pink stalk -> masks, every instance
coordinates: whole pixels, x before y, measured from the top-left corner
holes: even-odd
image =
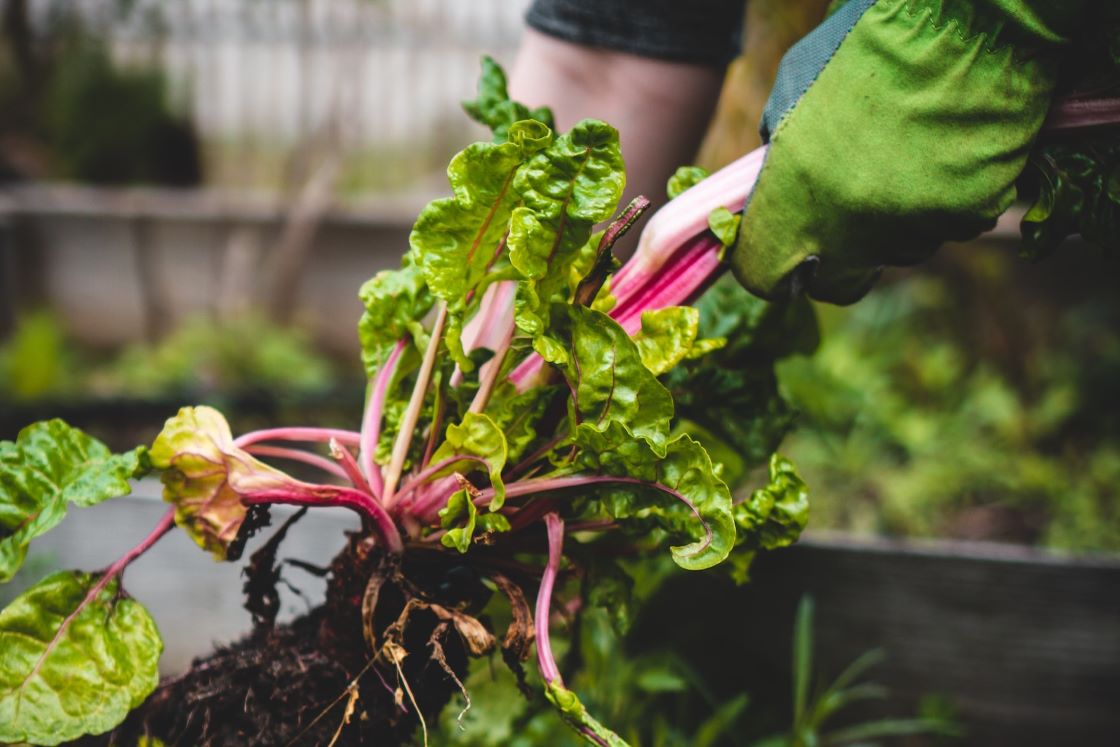
[[[285,487],[275,487],[256,490],[247,490],[241,494],[242,503],[247,505],[258,504],[279,504],[324,507],[332,506],[349,508],[367,517],[373,522],[390,552],[397,554],[403,553],[403,540],[393,520],[381,505],[371,496],[355,489],[339,486],[297,484],[300,489]]]
[[[719,256],[722,245],[709,233],[708,217],[713,209],[724,207],[734,212],[742,210],[764,161],[766,150],[764,145],[720,170],[686,191],[657,211],[643,229],[636,253],[611,279],[611,292],[618,301],[610,314],[631,336],[641,329],[641,312],[687,303],[720,267]],[[538,355],[530,355],[510,372],[509,379],[520,393],[540,384],[544,373],[545,363]]]
[[[544,516],[549,546],[548,562],[544,571],[535,607],[535,628],[539,669],[542,677],[548,685],[555,683],[563,687],[563,682],[551,649],[550,639],[549,622],[552,592],[558,574],[562,553],[564,530],[564,523],[557,513],[553,512]]]
[[[711,528],[703,518],[694,504],[680,492],[664,484],[622,476],[594,475],[576,475],[564,477],[527,479],[505,485],[507,499],[598,484],[627,484],[641,486],[664,493],[678,500],[687,506],[704,528],[706,537],[704,543],[696,552],[700,552],[711,543],[713,536]],[[493,500],[494,492],[491,487],[480,491],[474,502],[480,508],[488,505]]]
[[[356,489],[372,496],[372,492],[353,455],[350,451],[336,440],[332,439],[329,444],[332,457],[337,460],[346,477]]]
[[[401,505],[401,509],[425,522],[430,520],[428,515],[441,509],[453,492],[457,491],[458,481],[451,475],[427,486],[432,489],[422,493],[406,505],[404,501],[420,488],[425,487],[425,483],[438,473],[459,462],[472,461],[488,469],[487,463],[481,458],[471,455],[456,455],[429,466],[417,473],[406,482],[397,496],[397,502]]]
[[[297,427],[284,427],[279,428],[259,430],[244,434],[233,441],[233,446],[242,448],[259,442],[277,440],[288,441],[327,442],[333,438],[346,445],[359,445],[361,435],[357,432],[337,429]]]
[[[262,445],[253,445],[244,449],[249,453],[254,455],[284,459],[302,462],[316,467],[344,479],[348,477],[346,473],[339,465],[324,457],[301,450]]]
[[[643,229],[636,252],[630,260],[616,275],[612,283],[612,292],[617,298],[634,292],[633,284],[643,285],[650,275],[657,273],[666,263],[674,249],[689,239],[702,233],[708,228],[708,216],[715,208],[724,207],[733,212],[740,212],[754,186],[765,159],[767,146],[762,146],[716,172],[684,192],[657,211]]]
[[[514,316],[513,312],[516,289],[516,281],[502,281],[491,284],[485,291],[480,301],[478,311],[464,327],[461,337],[464,351],[468,353],[479,348],[485,348],[498,352],[508,338],[512,338],[514,327]],[[457,366],[450,380],[450,386],[455,387],[460,385],[464,377],[463,373]]]
[[[430,383],[436,357],[447,320],[447,303],[441,303],[431,333],[430,340],[421,365],[408,406],[403,416],[385,477],[382,499],[386,507],[390,507],[394,501],[394,494],[402,472],[405,459],[418,421],[424,398]]]
[[[118,576],[135,560],[149,549],[160,539],[175,526],[175,508],[170,508],[160,520],[152,531],[137,545],[127,552],[106,569],[98,580],[90,589],[82,600],[62,622],[31,671],[24,679],[24,683],[28,682],[36,675],[78,615],[100,594],[112,579]]]
[[[374,383],[364,415],[360,437],[360,448],[359,455],[361,472],[366,476],[371,493],[376,496],[381,495],[383,486],[381,472],[374,459],[380,435],[382,416],[388,386],[394,374],[400,357],[407,343],[406,339],[401,339],[396,344],[379,371]]]
[[[675,273],[664,273],[648,286],[643,288],[625,305],[621,305],[611,312],[611,316],[632,336],[641,329],[641,316],[646,311],[684,304],[691,300],[710,278],[720,269],[721,261],[719,257],[722,247],[718,239],[707,235],[702,235],[693,239],[686,245],[687,251],[681,258],[680,263],[673,266]]]
[[[480,413],[484,410],[494,389],[504,361],[512,343],[513,331],[512,325],[505,332],[504,339],[497,343],[494,356],[481,367],[479,373],[480,386],[469,408],[469,412]]]

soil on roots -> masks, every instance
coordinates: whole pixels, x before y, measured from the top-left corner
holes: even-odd
[[[76,741],[78,745],[136,745],[141,737],[157,738],[165,744],[195,747],[314,745],[395,745],[405,743],[418,727],[416,705],[430,723],[459,688],[447,670],[462,678],[468,664],[462,642],[438,616],[422,609],[407,615],[408,625],[398,626],[399,649],[408,653],[398,663],[373,655],[366,636],[381,637],[402,613],[415,588],[411,583],[402,585],[400,571],[379,552],[368,538],[355,535],[331,566],[325,605],[287,625],[274,626],[268,616],[258,618],[255,631],[240,641],[194,661],[189,672],[166,681],[112,733]],[[372,577],[380,588],[369,632],[365,630],[362,608]]]

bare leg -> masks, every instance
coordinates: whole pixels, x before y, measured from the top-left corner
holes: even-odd
[[[628,184],[624,202],[641,193],[652,199],[655,207],[666,201],[665,183],[677,167],[693,161],[718,99],[725,70],[694,64],[671,62],[574,44],[527,29],[510,76],[510,96],[532,107],[546,105],[553,108],[559,129],[565,130],[583,118],[593,117],[609,122],[620,131],[622,150],[627,166]],[[623,250],[623,254],[632,251],[634,236]]]

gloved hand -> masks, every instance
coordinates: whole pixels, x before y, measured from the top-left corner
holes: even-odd
[[[870,289],[883,265],[909,265],[927,258],[944,240],[966,240],[989,228],[1016,197],[1014,185],[1048,110],[1063,50],[1082,19],[1084,0],[850,0],[785,55],[763,117],[762,131],[771,148],[747,207],[731,262],[736,276],[752,293],[777,298],[804,287],[812,297],[836,303],[854,303]]]

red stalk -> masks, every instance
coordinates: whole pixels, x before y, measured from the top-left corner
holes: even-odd
[[[152,531],[139,543],[106,569],[77,606],[62,622],[43,653],[27,676],[23,679],[24,684],[37,674],[43,663],[50,655],[74,620],[104,589],[112,579],[122,574],[129,565],[152,546],[175,526],[175,508],[170,508],[163,516]]]
[[[298,461],[317,467],[337,477],[347,478],[347,474],[339,465],[324,457],[296,449],[263,445],[251,445],[244,450],[253,455]]]
[[[562,555],[564,523],[557,513],[551,512],[544,517],[548,539],[549,552],[547,564],[543,574],[535,608],[535,626],[538,660],[538,665],[543,679],[549,685],[556,683],[563,687],[563,681],[551,649],[549,623],[551,600],[553,589],[558,573]]]
[[[362,424],[359,455],[361,471],[366,476],[371,492],[376,496],[381,495],[383,486],[381,471],[374,461],[374,457],[379,439],[384,403],[389,385],[407,341],[401,338],[396,344],[378,373],[367,405]]]
[[[336,440],[332,439],[329,443],[332,457],[336,459],[343,471],[344,475],[351,483],[357,489],[372,496],[370,486],[363,475],[354,457],[350,451]]]
[[[403,541],[393,520],[381,505],[371,496],[352,488],[322,485],[310,485],[301,490],[279,487],[245,492],[241,494],[242,503],[247,505],[260,504],[279,504],[322,507],[337,506],[345,507],[362,514],[370,519],[377,528],[388,550],[399,555],[403,550]]]
[[[244,434],[233,440],[233,446],[241,448],[263,441],[277,440],[291,441],[327,442],[333,438],[346,445],[358,445],[360,441],[360,433],[353,431],[323,428],[289,427],[259,430]]]

